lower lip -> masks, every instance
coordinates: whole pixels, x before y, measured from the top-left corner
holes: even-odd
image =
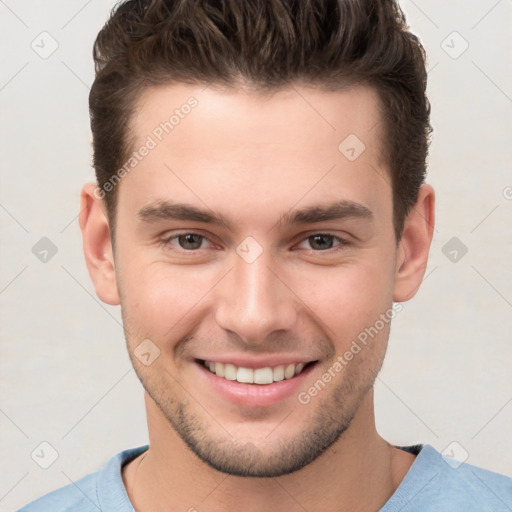
[[[195,361],[202,377],[206,380],[206,385],[215,390],[219,395],[235,404],[252,407],[265,407],[270,406],[297,395],[306,378],[316,366],[316,362],[311,364],[300,373],[292,378],[268,384],[250,384],[233,381],[220,377],[208,370],[203,363]]]

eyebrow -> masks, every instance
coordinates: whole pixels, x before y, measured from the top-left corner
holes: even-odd
[[[287,226],[314,223],[351,218],[371,220],[373,216],[372,210],[363,205],[349,200],[343,200],[325,205],[316,205],[286,212],[280,217],[276,224],[282,226]],[[223,216],[207,209],[202,209],[192,205],[183,203],[175,203],[165,200],[144,207],[138,212],[138,216],[142,221],[150,223],[160,220],[172,220],[195,221],[210,224],[220,225],[232,231],[231,223]]]
[[[138,216],[142,221],[150,223],[160,220],[182,220],[202,222],[204,223],[221,225],[231,230],[229,222],[223,216],[216,214],[209,210],[205,209],[204,210],[192,205],[181,203],[173,203],[169,201],[160,201],[156,203],[149,205],[143,208],[138,212]]]
[[[342,200],[337,202],[325,205],[320,205],[308,207],[283,214],[277,224],[284,225],[288,225],[314,223],[351,218],[357,218],[370,220],[374,217],[372,211],[364,205],[352,201]]]

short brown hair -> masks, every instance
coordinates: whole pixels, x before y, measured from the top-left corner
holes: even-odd
[[[426,96],[425,52],[417,37],[408,31],[405,18],[398,4],[392,0],[128,0],[118,4],[96,39],[93,52],[97,72],[89,98],[95,169],[98,185],[102,189],[126,160],[132,149],[133,142],[129,127],[137,101],[145,88],[166,83],[216,84],[234,87],[243,82],[260,91],[273,91],[299,82],[330,90],[357,84],[372,86],[378,93],[381,101],[383,125],[382,144],[384,161],[389,169],[393,191],[394,228],[398,241],[401,237],[405,218],[416,201],[419,188],[425,178],[430,128],[430,105]],[[116,187],[104,194],[111,226],[115,225]]]

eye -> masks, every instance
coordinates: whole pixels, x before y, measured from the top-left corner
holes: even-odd
[[[192,232],[183,232],[166,238],[161,240],[161,244],[168,249],[186,252],[198,252],[199,249],[205,248],[203,242],[209,243],[209,241],[203,234]],[[326,252],[330,250],[341,250],[347,246],[348,242],[335,235],[327,233],[315,233],[303,239],[297,248],[309,249],[315,252]],[[308,244],[310,247],[304,247],[304,244]]]
[[[196,233],[192,232],[188,232],[175,235],[162,240],[162,244],[167,247],[176,248],[176,244],[172,242],[177,242],[178,246],[178,250],[181,249],[185,251],[189,251],[193,252],[201,248],[203,243],[206,239],[203,235]]]
[[[314,251],[326,251],[333,248],[344,248],[342,247],[348,244],[342,239],[334,235],[326,233],[316,233],[303,240],[299,246],[307,242]],[[333,245],[336,240],[338,243],[337,245]]]

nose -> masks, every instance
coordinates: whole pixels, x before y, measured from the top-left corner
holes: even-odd
[[[222,281],[218,289],[217,306],[215,317],[218,324],[221,328],[236,334],[247,344],[264,344],[269,336],[277,331],[289,331],[294,327],[297,317],[297,300],[293,292],[286,283],[285,277],[273,263],[269,254],[265,250],[255,261],[247,262],[236,254],[234,267]]]

